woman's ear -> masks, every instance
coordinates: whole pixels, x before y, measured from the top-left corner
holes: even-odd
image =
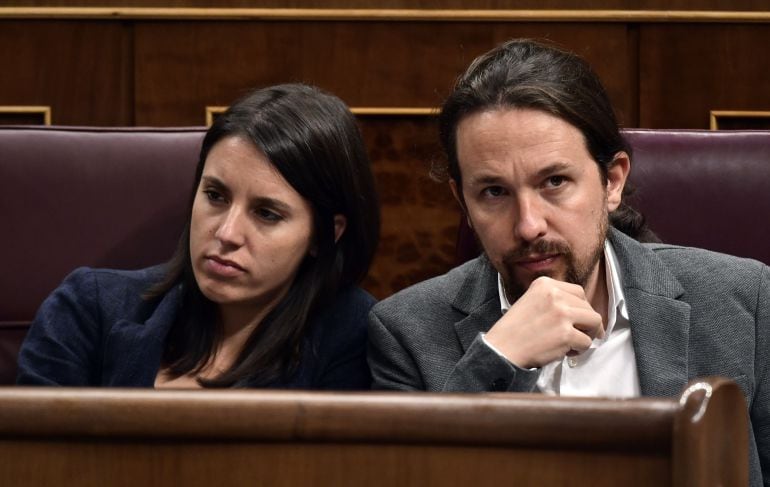
[[[334,217],[334,227],[335,243],[339,241],[345,230],[347,224],[347,220],[345,216],[341,214],[336,214]]]

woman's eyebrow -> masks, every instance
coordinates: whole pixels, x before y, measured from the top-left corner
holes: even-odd
[[[274,198],[268,197],[255,197],[250,199],[251,205],[257,207],[268,207],[284,212],[291,212],[291,207],[286,203],[280,200]]]
[[[221,188],[226,188],[227,186],[218,178],[214,176],[206,175],[201,176],[201,181],[217,186]]]

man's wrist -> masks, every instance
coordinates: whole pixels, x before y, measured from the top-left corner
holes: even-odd
[[[538,370],[538,367],[531,367],[533,368],[526,367],[522,367],[518,365],[513,362],[503,353],[491,343],[486,339],[486,333],[482,332],[481,331],[480,336],[482,341],[488,348],[494,352],[504,360],[511,365],[521,369],[526,370],[533,371]]]

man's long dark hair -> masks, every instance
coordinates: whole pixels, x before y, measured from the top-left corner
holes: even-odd
[[[217,117],[204,138],[196,171],[193,199],[208,155],[214,145],[225,138],[235,136],[254,144],[297,192],[311,204],[313,213],[313,254],[305,257],[286,295],[266,316],[247,340],[240,354],[230,368],[217,377],[199,381],[203,386],[215,387],[268,385],[288,378],[298,364],[304,335],[312,319],[324,305],[330,303],[340,289],[358,282],[366,275],[378,243],[380,216],[371,168],[356,121],[344,103],[339,99],[316,88],[299,84],[286,84],[258,90],[235,103],[223,114]],[[222,328],[218,325],[216,304],[202,295],[193,275],[190,253],[190,225],[189,218],[176,251],[168,265],[165,279],[148,292],[148,298],[158,297],[179,285],[182,297],[180,310],[166,340],[163,364],[173,376],[198,373],[209,363],[222,338]],[[335,243],[334,218],[338,213],[346,216],[346,228],[339,240]]]
[[[453,91],[444,103],[439,119],[440,140],[447,156],[446,165],[434,164],[433,175],[439,179],[452,178],[462,187],[456,144],[457,125],[467,116],[489,109],[526,108],[543,111],[568,122],[582,133],[589,153],[598,165],[603,182],[606,186],[608,170],[618,152],[624,151],[631,156],[631,148],[620,132],[614,111],[608,96],[598,77],[584,60],[574,54],[546,44],[526,39],[516,39],[507,42],[476,59],[456,83]],[[634,190],[627,184],[619,207],[609,215],[611,225],[626,234],[641,241],[658,241],[657,237],[646,225],[643,216],[626,203],[626,197]]]

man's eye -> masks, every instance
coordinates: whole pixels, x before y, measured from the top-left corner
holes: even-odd
[[[488,197],[498,197],[503,195],[504,194],[504,190],[502,187],[498,186],[493,186],[485,188],[482,192],[482,195]]]
[[[563,185],[567,180],[567,178],[563,176],[550,176],[546,181],[546,186],[553,187],[558,187]]]

